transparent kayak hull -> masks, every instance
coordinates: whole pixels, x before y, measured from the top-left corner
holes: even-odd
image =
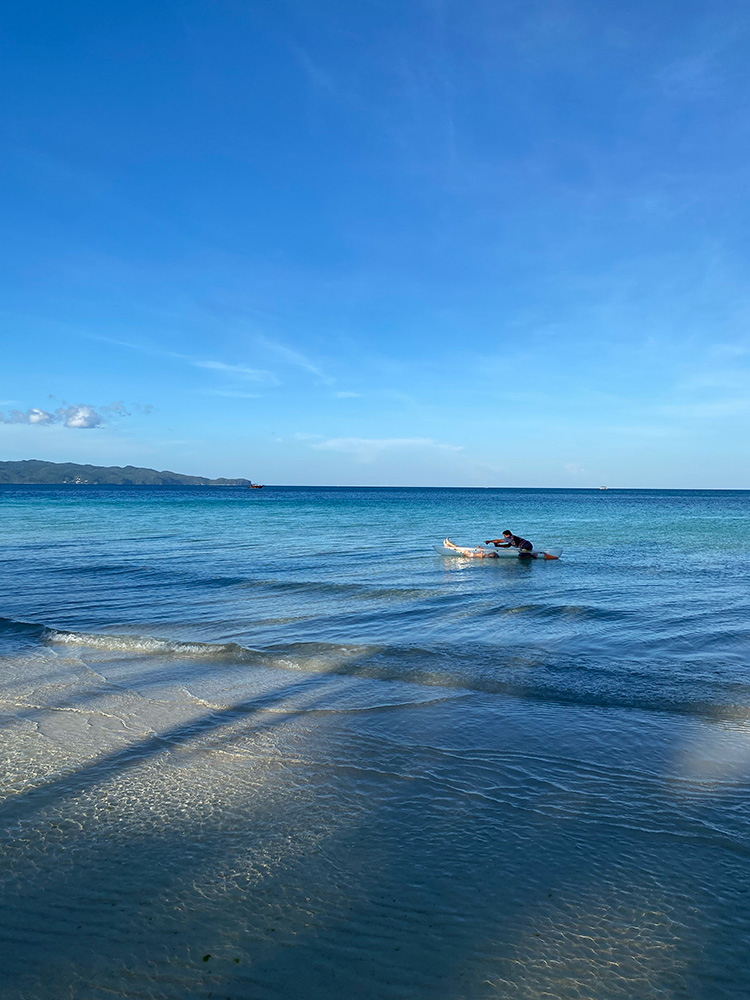
[[[453,547],[442,545],[435,545],[434,549],[438,554],[451,557],[483,559],[504,558],[518,559],[520,550],[513,548],[500,548],[493,546],[461,546]],[[545,550],[532,550],[531,557],[539,559],[558,559],[561,553],[562,549],[547,549]]]

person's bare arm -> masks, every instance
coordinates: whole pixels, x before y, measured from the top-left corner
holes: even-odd
[[[502,538],[498,538],[496,539],[486,540],[484,544],[492,544],[498,547],[510,547],[510,543],[508,543]]]

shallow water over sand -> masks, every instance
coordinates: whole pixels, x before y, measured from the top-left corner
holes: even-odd
[[[670,516],[668,494],[642,499],[601,527],[588,499],[519,495],[512,501],[525,516],[557,513],[554,539],[567,548],[561,563],[497,566],[447,564],[420,541],[434,520],[477,519],[442,531],[471,542],[484,535],[489,491],[416,491],[406,499],[416,522],[412,559],[383,540],[402,532],[406,501],[382,499],[362,548],[340,555],[338,544],[365,515],[364,500],[339,495],[326,499],[288,496],[272,516],[224,493],[195,492],[169,500],[135,491],[119,495],[51,494],[43,521],[39,500],[15,496],[6,507],[14,536],[0,573],[6,595],[0,684],[2,803],[4,998],[86,998],[466,997],[573,998],[742,997],[750,935],[750,700],[747,696],[745,591],[735,552],[747,543],[739,529],[745,495],[678,498]],[[311,528],[300,560],[284,560],[265,536],[280,519]],[[695,518],[734,539],[735,548],[720,558],[694,546]],[[632,523],[644,525],[649,508],[664,554],[626,548]],[[266,541],[247,543],[248,520]]]

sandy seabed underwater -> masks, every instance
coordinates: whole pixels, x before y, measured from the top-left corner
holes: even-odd
[[[750,843],[749,494],[740,492],[466,490],[0,487],[6,538],[0,566],[0,700],[2,993],[9,1000],[349,998],[740,998],[746,996],[750,930]],[[560,562],[468,561],[438,557],[430,547],[446,536],[471,544],[508,527],[542,545],[564,547]]]

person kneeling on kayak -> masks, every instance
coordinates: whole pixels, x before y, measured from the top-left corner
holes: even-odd
[[[493,539],[484,541],[487,545],[492,544],[496,547],[508,548],[514,547],[519,549],[519,558],[531,557],[533,549],[532,542],[515,535],[509,530],[504,530],[502,538]]]

